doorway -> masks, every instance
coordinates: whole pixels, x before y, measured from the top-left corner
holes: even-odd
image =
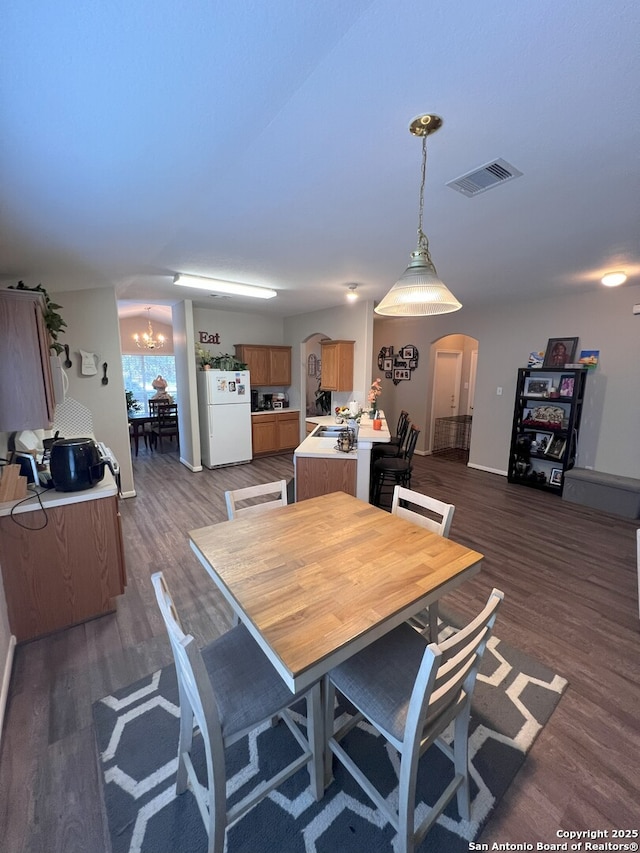
[[[449,335],[433,343],[431,348],[432,380],[430,431],[430,452],[453,461],[467,463],[469,456],[478,348],[478,341],[465,335]]]

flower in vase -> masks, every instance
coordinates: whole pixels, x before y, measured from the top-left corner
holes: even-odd
[[[369,406],[370,410],[375,410],[379,408],[378,399],[382,392],[381,385],[381,378],[376,378],[373,382],[370,389],[368,393],[367,399]]]

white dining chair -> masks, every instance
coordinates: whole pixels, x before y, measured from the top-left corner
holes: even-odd
[[[273,790],[306,765],[310,774],[312,796],[318,801],[323,795],[322,713],[319,681],[305,692],[293,695],[277,672],[243,625],[232,628],[200,651],[191,635],[185,634],[161,571],[151,577],[159,607],[166,626],[174,656],[180,701],[180,725],[176,793],[181,794],[191,787],[208,835],[207,853],[224,853],[226,828],[236,822]],[[225,749],[275,716],[284,720],[303,752],[272,777],[262,781],[239,802],[229,808],[226,792]],[[206,758],[206,781],[198,780],[192,760],[194,718],[201,736]],[[307,738],[289,715],[288,708],[302,698],[307,698]]]
[[[448,538],[455,509],[455,505],[446,503],[437,499],[400,486],[395,486],[392,501],[391,512],[399,517],[414,523],[439,535]],[[417,629],[426,633],[432,641],[436,641],[438,636],[438,602],[434,603],[408,621]],[[417,512],[418,508],[424,512]]]
[[[440,644],[427,644],[427,640],[405,622],[329,672],[326,681],[325,727],[327,735],[325,779],[331,779],[332,755],[338,759],[393,826],[398,834],[394,848],[395,853],[413,853],[455,794],[461,820],[470,821],[468,734],[471,702],[479,666],[504,594],[495,588],[481,613],[466,626]],[[349,753],[349,746],[340,742],[363,719],[376,729],[400,755],[397,792],[379,792]],[[434,743],[454,765],[454,776],[436,802],[429,809],[417,827],[415,821],[418,766],[422,756]],[[353,715],[347,710],[335,721],[334,710],[336,689],[357,709]],[[452,723],[453,742],[450,737],[451,730],[444,734]]]
[[[283,480],[233,490],[225,491],[225,497],[228,519],[232,520],[242,516],[255,515],[276,507],[287,505],[287,481]],[[256,498],[263,498],[271,495],[269,499],[243,506],[237,505]]]

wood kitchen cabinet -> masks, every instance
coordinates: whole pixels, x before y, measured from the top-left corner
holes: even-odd
[[[247,364],[250,375],[251,387],[266,386],[289,386],[291,382],[291,346],[282,346],[235,344],[235,351],[236,357]]]
[[[18,514],[19,525],[9,516],[0,517],[0,555],[10,628],[18,642],[32,639],[113,611],[115,607],[114,598],[124,592],[126,579],[123,545],[117,496],[111,496],[46,508],[47,524],[42,528],[42,511],[27,512]]]
[[[39,293],[15,290],[0,290],[0,432],[49,428],[53,422],[55,403],[49,351],[49,335],[44,322],[44,299]]]
[[[252,438],[253,456],[268,455],[274,455],[293,450],[300,444],[299,431],[299,413],[283,410],[266,413],[252,414]]]
[[[351,391],[353,387],[354,349],[354,341],[340,340],[321,341],[321,381],[320,386],[321,390],[336,391]]]
[[[357,479],[357,459],[339,459],[335,457],[323,458],[297,457],[295,468],[296,502],[338,491],[343,491],[356,497]]]

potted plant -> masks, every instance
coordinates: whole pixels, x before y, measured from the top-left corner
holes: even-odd
[[[127,409],[127,413],[138,412],[142,410],[142,405],[134,397],[133,391],[129,390],[125,390],[125,394]]]
[[[50,347],[58,356],[64,350],[64,346],[57,342],[59,333],[64,333],[64,329],[67,325],[63,318],[58,312],[61,306],[51,301],[46,289],[40,284],[35,287],[27,287],[21,279],[15,287],[10,284],[9,289],[13,289],[33,291],[41,293],[44,297],[45,303],[44,321],[51,340]]]

